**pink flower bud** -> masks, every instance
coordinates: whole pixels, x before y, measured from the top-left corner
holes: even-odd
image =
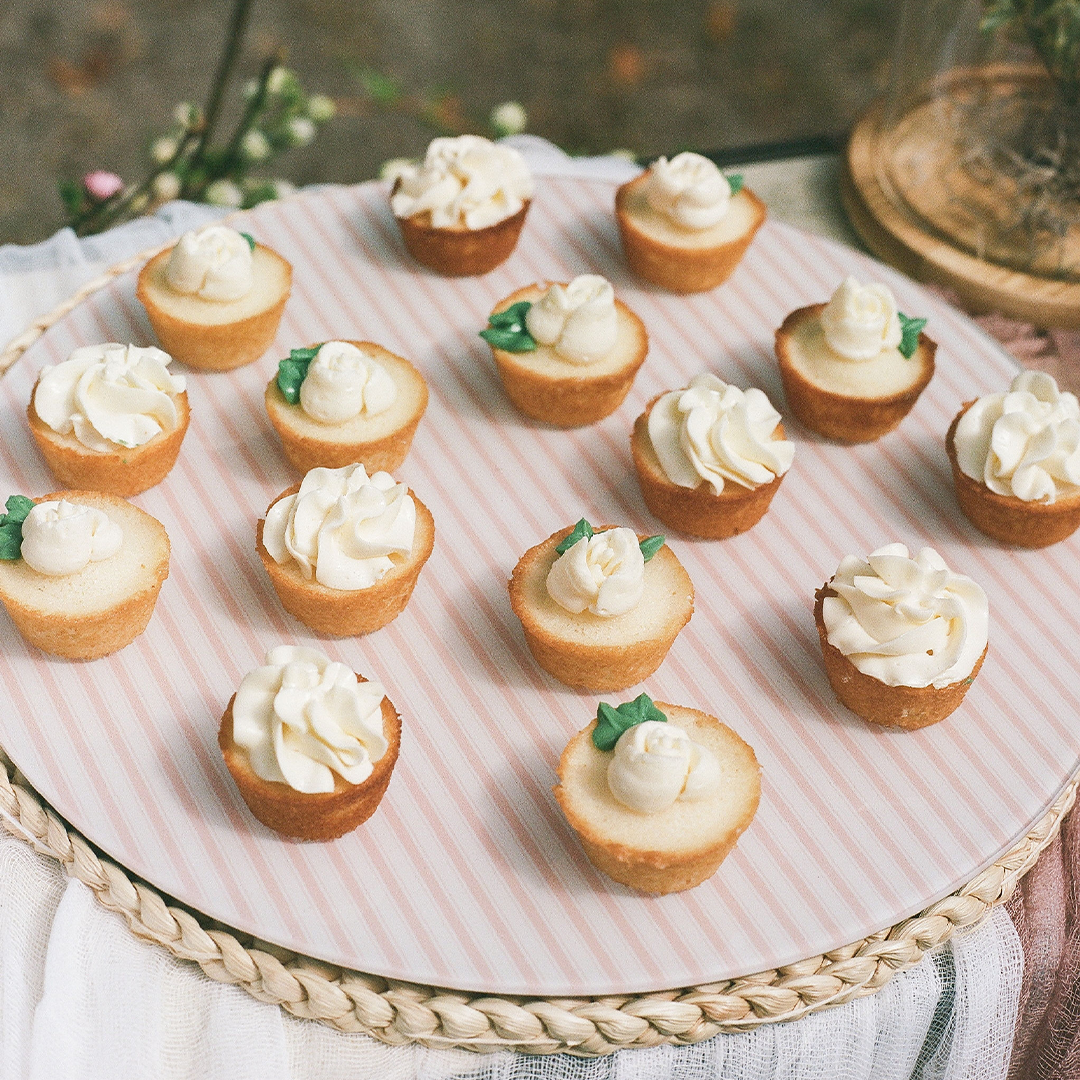
[[[82,182],[84,189],[89,197],[96,201],[103,202],[119,192],[124,188],[124,183],[118,175],[105,171],[94,171],[84,176]]]

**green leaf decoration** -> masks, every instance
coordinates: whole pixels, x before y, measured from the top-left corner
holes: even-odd
[[[299,403],[300,397],[300,389],[308,370],[311,361],[317,353],[320,346],[314,346],[291,350],[290,357],[279,362],[279,369],[277,379],[277,384],[287,402],[294,405]]]
[[[645,562],[650,561],[653,556],[658,552],[665,542],[665,537],[662,535],[653,535],[639,542],[639,547],[641,551]]]
[[[744,177],[740,174],[732,174],[725,176],[729,183],[731,195],[736,195],[744,187]]]
[[[597,716],[597,725],[592,732],[592,740],[597,749],[607,752],[613,750],[618,740],[625,731],[638,724],[646,721],[667,722],[667,716],[656,707],[651,698],[644,692],[634,700],[615,707],[603,702],[598,705]]]
[[[0,560],[13,561],[21,558],[22,528],[23,522],[34,505],[33,499],[20,495],[11,495],[5,503],[7,514],[0,516]]]
[[[253,252],[257,246],[254,237],[245,232],[240,232],[240,234],[248,244],[251,251]]]
[[[898,349],[904,357],[910,359],[917,350],[919,337],[928,320],[924,318],[910,318],[902,313],[898,313],[902,332],[902,337]]]
[[[516,303],[504,310],[490,315],[488,328],[480,332],[480,336],[491,345],[496,348],[511,352],[527,352],[536,350],[538,344],[526,328],[525,317],[532,304],[524,300]]]
[[[556,547],[556,552],[561,555],[583,538],[590,538],[594,535],[594,531],[589,523],[586,519],[582,518],[577,523],[572,530]]]

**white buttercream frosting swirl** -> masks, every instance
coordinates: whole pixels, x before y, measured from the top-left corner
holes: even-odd
[[[401,169],[397,188],[391,198],[391,208],[397,218],[407,218],[430,210],[432,226],[436,228],[464,227],[470,230],[485,228],[516,214],[533,194],[533,180],[523,157],[515,150],[475,135],[437,138],[430,143],[422,165],[409,164]]]
[[[556,283],[551,285],[542,297],[531,305],[526,314],[526,329],[538,343],[552,347],[559,356],[575,364],[587,365],[605,357],[615,345],[617,334],[617,317],[613,287],[600,275],[580,275],[567,285]]]
[[[846,555],[828,586],[838,595],[823,599],[823,619],[829,642],[849,659],[858,670],[890,686],[942,688],[969,677],[988,643],[988,601],[982,588],[970,578],[951,572],[937,552],[925,547],[912,559],[904,544],[891,544],[877,550],[864,559]]]
[[[902,340],[902,330],[894,296],[885,284],[875,283],[862,285],[852,276],[848,276],[834,293],[821,313],[821,324],[826,342],[833,352],[847,359],[858,361],[873,359],[884,350],[897,348]]]
[[[223,225],[210,225],[197,232],[189,231],[183,235],[172,250],[167,260],[164,273],[166,284],[175,292],[194,295],[206,300],[229,302],[241,299],[249,293],[253,285],[252,251],[248,242],[238,231]]]
[[[646,200],[651,209],[663,215],[682,228],[694,231],[706,229],[716,225],[727,213],[732,192],[730,183],[721,171],[710,159],[692,152],[683,152],[670,159],[662,157],[651,165],[644,187]]]
[[[1016,497],[1026,502],[1054,503],[1059,496],[1074,495],[1080,486],[1080,405],[1074,393],[1060,391],[1052,376],[1038,371],[1023,371],[1014,378],[1008,393],[997,393],[980,398],[969,407],[958,422],[954,438],[957,461],[961,471],[999,495]]]
[[[252,770],[264,781],[282,783],[303,794],[332,793],[337,775],[353,786],[365,781],[388,749],[382,718],[383,687],[375,681],[361,682],[346,665],[331,661],[316,649],[282,645],[267,652],[264,665],[245,675],[233,700],[233,741],[246,750]]]
[[[362,463],[336,469],[314,468],[306,474],[298,492],[278,500],[268,510],[263,529],[263,543],[269,555],[280,565],[292,559],[305,579],[313,579],[330,589],[353,590],[371,587],[395,566],[390,555],[407,556],[412,551],[417,510],[405,484],[396,482],[388,472],[376,472],[369,478]]]
[[[672,483],[691,490],[707,482],[718,496],[729,480],[750,490],[771,482],[790,468],[795,450],[793,442],[772,437],[781,418],[762,391],[753,387],[744,391],[707,372],[693,378],[688,387],[663,394],[654,404],[648,416],[648,435],[664,473]]]
[[[567,611],[577,614],[587,610],[596,615],[607,617],[623,614],[632,609],[641,598],[644,588],[644,560],[636,533],[629,528],[619,527],[579,539],[555,560],[546,579],[547,590],[552,599]]]
[[[114,342],[77,348],[62,364],[43,366],[34,397],[34,408],[38,417],[59,435],[72,433],[79,442],[90,450],[106,453],[115,451],[117,446],[133,448],[144,444],[161,432],[175,428],[178,421],[177,406],[172,396],[185,392],[185,378],[171,375],[167,369],[172,357],[156,347],[143,348]]]
[[[62,499],[36,503],[22,523],[21,556],[28,566],[44,575],[57,577],[70,575],[84,569],[90,562],[108,559],[119,551],[123,541],[123,529],[102,510]]]
[[[329,425],[340,424],[361,414],[374,416],[390,408],[397,396],[397,387],[389,372],[373,356],[347,341],[330,341],[321,345],[310,363],[300,387],[300,404],[304,412],[316,421]]]
[[[632,810],[648,814],[663,811],[679,800],[694,801],[709,797],[719,790],[721,774],[719,763],[712,751],[693,741],[682,728],[669,722],[646,721],[628,728],[618,739],[607,772],[608,787],[615,799]]]

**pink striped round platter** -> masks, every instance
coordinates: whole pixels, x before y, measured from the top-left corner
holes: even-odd
[[[769,222],[730,282],[708,294],[680,298],[638,285],[624,269],[612,217],[613,188],[604,182],[544,179],[516,254],[482,279],[446,280],[420,270],[404,253],[381,184],[325,189],[245,214],[243,227],[294,263],[295,286],[274,348],[256,364],[231,374],[188,374],[193,420],[177,466],[162,485],[133,500],[165,523],[173,543],[172,569],[147,633],[114,657],[82,664],[49,659],[24,644],[5,614],[0,617],[0,742],[42,795],[79,830],[134,873],[203,913],[276,944],[366,972],[465,990],[554,996],[638,992],[708,982],[791,963],[886,928],[964,883],[1027,832],[1078,767],[1080,539],[1037,552],[1010,551],[982,538],[959,515],[942,437],[962,401],[1006,386],[1015,371],[1008,357],[965,318],[866,256]],[[797,458],[765,519],[749,534],[724,542],[669,541],[696,584],[697,611],[655,677],[607,701],[649,694],[716,713],[753,745],[764,769],[758,816],[718,873],[696,890],[660,898],[636,894],[594,872],[553,801],[554,767],[566,739],[594,716],[598,697],[565,689],[536,668],[509,607],[505,582],[522,551],[580,517],[656,532],[634,480],[627,437],[644,402],[707,368],[739,386],[758,385],[783,409],[772,345],[774,329],[792,308],[825,299],[847,272],[891,284],[905,313],[930,316],[928,331],[939,343],[937,376],[900,429],[871,446],[829,445],[789,422]],[[415,361],[431,385],[431,404],[400,475],[435,515],[437,545],[405,614],[368,638],[320,641],[283,612],[254,554],[254,524],[272,498],[295,480],[262,409],[263,388],[289,347],[330,338],[371,339]],[[215,746],[220,713],[243,675],[279,642],[312,644],[386,686],[404,721],[400,761],[380,810],[361,830],[329,844],[290,843],[251,819]],[[915,734],[872,729],[837,705],[824,675],[812,614],[813,593],[846,553],[865,553],[889,542],[935,546],[953,568],[977,578],[991,598],[991,651],[961,710],[946,722]],[[651,352],[626,403],[608,420],[565,433],[523,420],[506,401],[480,330],[496,300],[531,280],[564,280],[583,271],[604,273],[649,328]],[[50,329],[1,383],[3,492],[44,493],[56,486],[29,439],[24,412],[37,370],[89,342],[153,340],[130,275],[118,278]]]

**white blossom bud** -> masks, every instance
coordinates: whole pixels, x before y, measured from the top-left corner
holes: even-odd
[[[208,185],[203,195],[203,199],[206,203],[218,206],[235,208],[241,206],[243,198],[240,188],[232,181],[225,179],[219,179]]]
[[[336,105],[330,97],[322,94],[316,94],[309,98],[307,104],[307,113],[310,118],[317,123],[324,123],[332,119],[336,112]]]
[[[201,111],[198,106],[187,102],[181,102],[174,109],[174,118],[177,123],[186,129],[195,127],[201,121]]]
[[[150,156],[157,164],[164,164],[172,160],[178,148],[177,140],[164,136],[155,140],[150,149]]]
[[[243,137],[240,144],[240,153],[250,161],[263,161],[271,154],[271,146],[264,133],[256,129],[251,129]]]
[[[176,173],[167,170],[155,177],[152,183],[152,188],[155,199],[160,202],[165,202],[175,199],[180,195],[181,183]]]
[[[276,179],[272,181],[275,198],[284,198],[295,193],[297,189],[296,186],[289,181],[284,179]]]
[[[314,138],[316,134],[316,129],[312,120],[305,116],[295,116],[288,121],[287,130],[288,137],[291,143],[300,146],[308,145]]]
[[[379,178],[393,183],[408,170],[412,168],[415,164],[413,160],[405,158],[395,158],[387,161],[382,164],[379,170]]]
[[[505,136],[520,133],[526,128],[528,120],[526,111],[522,105],[515,101],[509,101],[496,106],[490,114],[490,121],[494,129],[501,135]]]
[[[295,77],[289,69],[280,66],[274,68],[269,75],[267,82],[267,89],[270,94],[281,94]]]

